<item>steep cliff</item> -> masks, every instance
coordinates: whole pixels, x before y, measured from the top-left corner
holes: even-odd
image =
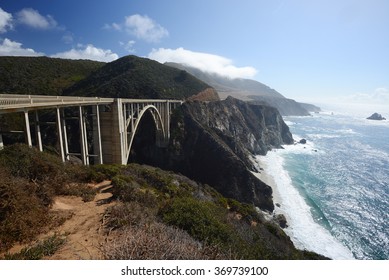
[[[251,173],[255,169],[249,158],[254,154],[265,154],[271,148],[293,143],[293,139],[288,127],[283,121],[281,116],[275,108],[264,105],[250,104],[230,97],[223,101],[209,102],[187,102],[174,113],[171,125],[171,136],[169,148],[163,156],[149,155],[149,159],[155,159],[151,162],[145,159],[145,163],[155,164],[181,173],[193,179],[210,185],[225,196],[247,203],[252,203],[264,210],[272,211],[274,207],[272,200],[272,189],[267,185],[259,180]],[[156,158],[160,158],[159,162],[155,162]]]

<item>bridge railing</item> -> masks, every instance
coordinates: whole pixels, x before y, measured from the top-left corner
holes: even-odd
[[[109,104],[115,102],[115,98],[89,97],[61,96],[33,95],[2,94],[0,94],[0,114],[7,113],[25,111],[36,109],[41,109],[57,107],[98,105]],[[184,102],[180,100],[154,99],[132,99],[120,98],[122,104],[133,104],[154,105],[158,104],[169,103],[174,107]]]
[[[0,113],[8,112],[9,110],[14,109],[19,110],[23,108],[28,109],[35,108],[39,108],[61,106],[75,106],[79,105],[100,104],[108,104],[113,102],[115,100],[112,98],[88,97],[59,96],[32,95],[22,95],[4,94],[0,94]]]

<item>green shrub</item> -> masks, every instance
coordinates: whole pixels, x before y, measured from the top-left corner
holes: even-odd
[[[248,222],[254,221],[259,222],[262,220],[259,213],[256,210],[254,206],[246,203],[242,203],[230,198],[226,200],[230,210],[238,213],[242,215],[242,218]]]
[[[176,226],[188,232],[192,236],[197,239],[208,242],[211,244],[222,244],[226,245],[235,239],[235,237],[231,229],[226,222],[226,210],[218,206],[211,202],[203,201],[199,201],[193,198],[187,197],[175,199],[161,211],[161,214],[165,223]]]
[[[98,182],[105,180],[110,180],[118,174],[120,173],[123,167],[120,165],[108,165],[102,164],[104,165],[97,165],[91,166],[89,170],[90,174],[90,180]]]
[[[35,148],[31,148],[23,144],[15,144],[7,147],[0,151],[0,165],[6,167],[13,176],[27,179],[31,181],[44,181],[49,178],[53,180],[57,177],[63,180],[64,172],[64,165],[58,157],[44,152],[42,153],[38,152]]]
[[[134,201],[155,207],[159,206],[158,205],[158,201],[157,196],[152,188],[145,186],[141,187],[139,183],[130,176],[126,175],[117,175],[112,179],[112,183],[114,187],[112,192],[115,197],[124,202],[129,202]]]
[[[122,228],[128,226],[141,226],[149,224],[156,220],[156,211],[144,205],[137,202],[127,202],[118,204],[107,209],[106,214],[108,217],[108,219],[105,226],[109,229],[115,229]]]
[[[13,243],[29,240],[42,231],[42,228],[46,227],[50,222],[50,218],[48,215],[48,207],[46,201],[40,197],[36,192],[36,187],[25,179],[17,178],[13,178],[3,170],[1,170],[0,175],[2,179],[0,182],[0,251],[11,247]]]
[[[91,187],[86,184],[80,183],[67,183],[69,184],[64,184],[57,190],[56,195],[75,196],[81,197],[84,202],[94,201],[93,200],[98,190]]]

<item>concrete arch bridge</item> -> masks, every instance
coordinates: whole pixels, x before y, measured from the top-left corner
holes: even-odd
[[[43,152],[41,129],[40,113],[45,110],[54,110],[56,118],[51,124],[56,126],[58,145],[63,162],[69,159],[73,155],[79,156],[85,165],[93,163],[104,164],[127,164],[133,142],[142,119],[145,114],[151,114],[156,130],[156,145],[163,147],[167,145],[170,137],[170,120],[172,111],[184,102],[180,100],[129,99],[115,98],[83,97],[28,95],[0,94],[0,114],[20,113],[24,114],[24,131],[18,131],[24,133],[26,142],[30,146],[34,145]],[[77,120],[79,127],[79,151],[69,151],[68,130],[67,123],[70,119],[65,113],[67,111],[77,112],[71,117],[72,121]],[[4,146],[2,134],[12,131],[0,131],[0,149]]]

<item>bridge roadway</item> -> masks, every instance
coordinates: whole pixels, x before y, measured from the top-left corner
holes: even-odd
[[[89,97],[57,96],[33,95],[0,94],[0,114],[19,113],[24,113],[24,130],[26,142],[30,147],[34,145],[43,152],[43,146],[41,134],[41,125],[46,123],[39,121],[40,110],[55,110],[56,116],[55,124],[56,126],[58,147],[63,161],[69,160],[71,156],[79,156],[84,164],[96,163],[101,164],[106,163],[127,164],[134,138],[141,119],[147,113],[151,114],[156,128],[156,145],[162,147],[167,145],[170,137],[170,118],[172,110],[184,102],[180,100],[132,99]],[[80,151],[69,151],[67,120],[78,118],[79,126]],[[11,132],[7,131],[0,131],[0,150],[3,146],[2,134]],[[77,116],[69,118],[65,113],[69,114],[77,110]],[[33,122],[34,138],[31,129],[31,118]],[[93,137],[87,135],[91,130]]]

